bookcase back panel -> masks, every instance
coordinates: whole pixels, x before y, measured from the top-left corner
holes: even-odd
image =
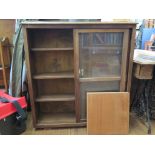
[[[40,107],[40,112],[49,113],[64,113],[71,112],[71,113],[75,112],[75,106],[74,102],[69,102],[69,101],[67,102],[46,102],[38,103]]]
[[[75,115],[74,113],[57,113],[59,114],[55,113],[54,114],[52,113],[47,113],[39,112],[38,122],[39,124],[50,125],[50,126],[54,124],[54,125],[56,124],[58,125],[66,123],[74,123],[76,122]]]
[[[43,95],[61,94],[74,94],[74,80],[72,79],[56,79],[54,80],[37,80],[36,85],[37,90],[37,94],[38,96]]]
[[[33,63],[34,67],[33,68],[33,72],[34,74],[49,73],[67,72],[72,72],[73,70],[73,51],[41,51],[36,51],[32,53],[33,57]]]
[[[32,29],[34,30],[29,30],[30,37],[31,43],[31,48],[60,48],[69,47],[73,47],[73,30],[69,29],[66,30],[62,29]]]

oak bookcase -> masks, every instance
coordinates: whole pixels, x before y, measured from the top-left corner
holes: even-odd
[[[118,23],[114,22],[110,23],[94,22],[84,23],[76,22],[72,23],[68,22],[23,22],[24,44],[26,59],[28,80],[30,96],[32,108],[33,124],[35,128],[47,128],[70,127],[78,127],[86,125],[86,93],[91,91],[102,92],[129,92],[130,90],[132,66],[132,61],[134,45],[134,42],[136,23]]]

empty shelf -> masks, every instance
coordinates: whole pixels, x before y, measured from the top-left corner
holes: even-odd
[[[76,122],[75,115],[74,113],[53,113],[55,114],[51,113],[41,113],[39,114],[38,123],[41,124],[52,124],[67,123],[74,123]]]
[[[76,121],[75,114],[73,113],[57,113],[59,114],[55,113],[57,114],[45,113],[40,113],[36,126],[36,128],[53,128],[68,127],[82,127],[86,126],[86,122],[81,122],[77,123]]]
[[[75,96],[73,95],[44,95],[36,98],[36,102],[44,102],[59,101],[75,101]]]
[[[53,79],[66,78],[74,78],[74,74],[70,72],[63,72],[61,73],[49,73],[41,74],[37,74],[33,76],[33,79]]]
[[[72,51],[74,49],[71,47],[67,47],[69,48],[31,48],[31,51]]]

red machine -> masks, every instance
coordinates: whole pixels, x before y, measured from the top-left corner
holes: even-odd
[[[27,104],[25,98],[26,97],[15,98],[17,97],[12,97],[8,95],[1,91],[0,92],[0,134],[5,135],[15,135],[20,134],[26,130],[26,123],[27,115],[26,110]]]
[[[0,101],[0,120],[5,118],[10,115],[16,112],[16,109],[12,103],[9,103],[5,104]],[[11,101],[12,101],[16,100],[20,105],[23,109],[27,107],[27,103],[26,102],[25,97],[15,98],[17,97],[12,97],[1,91],[0,92],[0,97],[2,97],[6,98]]]

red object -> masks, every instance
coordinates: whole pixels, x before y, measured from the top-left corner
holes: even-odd
[[[1,103],[0,101],[0,120],[3,119],[8,116],[16,112],[16,110],[12,103]],[[2,91],[0,91],[0,97],[4,97],[8,99],[9,100],[13,101],[14,100],[18,101],[22,108],[26,108],[27,106],[26,100],[25,97],[21,97],[19,98],[10,96]]]

